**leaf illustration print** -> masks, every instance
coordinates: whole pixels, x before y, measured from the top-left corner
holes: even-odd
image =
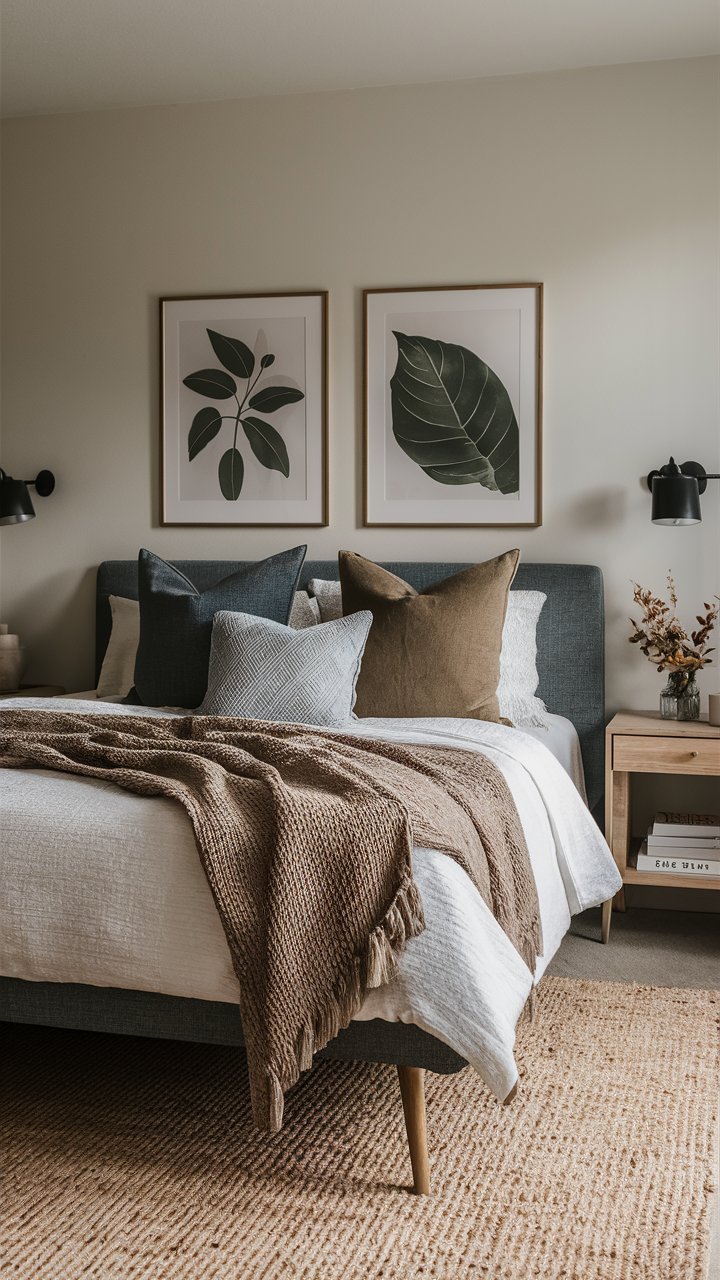
[[[255,458],[266,469],[278,471],[287,479],[290,474],[290,463],[286,444],[278,429],[257,414],[269,415],[304,399],[304,393],[295,387],[271,384],[255,389],[262,375],[275,361],[275,355],[267,351],[257,363],[254,353],[240,340],[207,328],[207,334],[214,353],[223,368],[207,368],[188,375],[182,381],[191,391],[207,399],[225,401],[235,399],[233,412],[224,414],[212,406],[205,406],[195,414],[188,433],[188,459],[191,463],[220,433],[224,420],[234,423],[232,445],[223,452],[218,465],[218,482],[222,496],[228,501],[235,501],[240,497],[245,475],[245,464],[238,446],[238,433],[241,426]],[[237,379],[246,384],[241,394]]]
[[[517,493],[519,486],[519,429],[508,392],[497,374],[475,353],[464,346],[420,336],[410,336],[394,331],[398,346],[397,364],[390,382],[393,435],[400,447],[434,481],[448,485],[479,483],[487,489],[505,494]]]

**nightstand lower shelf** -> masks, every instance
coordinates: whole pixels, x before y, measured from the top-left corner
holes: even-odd
[[[623,873],[624,884],[636,884],[657,887],[690,888],[708,890],[720,890],[720,877],[689,875],[684,875],[676,873],[660,873],[639,871],[635,868],[628,866]]]
[[[644,870],[637,870],[636,858],[644,842],[637,838],[630,840],[630,850],[626,867],[623,873],[624,883],[657,887],[683,888],[720,889],[720,877],[715,876]]]
[[[631,860],[641,842],[631,840],[631,778],[635,773],[706,776],[720,778],[720,728],[708,724],[706,720],[687,722],[663,720],[657,712],[637,712],[617,714],[606,728],[606,836],[623,881],[623,887],[616,897],[616,906],[624,909],[624,885],[716,891],[720,889],[720,877],[653,871],[639,871]],[[602,940],[608,942],[613,902],[607,901],[602,908]]]

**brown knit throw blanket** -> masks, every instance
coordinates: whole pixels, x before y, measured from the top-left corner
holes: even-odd
[[[170,797],[182,803],[193,825],[197,846],[225,931],[238,981],[255,1122],[275,1132],[282,1125],[283,1095],[313,1058],[359,1010],[366,990],[390,980],[404,943],[424,930],[422,907],[412,876],[411,853],[414,844],[445,851],[463,867],[532,971],[542,944],[537,894],[521,825],[509,789],[498,769],[480,753],[433,746],[405,745],[347,737],[306,728],[230,718],[195,717],[157,718],[12,710],[0,716],[0,766],[39,767],[102,778],[141,795]]]

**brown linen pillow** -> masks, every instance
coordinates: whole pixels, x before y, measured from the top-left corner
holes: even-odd
[[[378,716],[466,717],[498,722],[500,714],[496,693],[499,681],[502,635],[509,589],[516,572],[520,554],[516,548],[492,560],[468,568],[419,592],[405,581],[358,554],[342,551],[338,555],[344,614],[370,609],[373,619],[358,680],[355,712],[359,717]]]

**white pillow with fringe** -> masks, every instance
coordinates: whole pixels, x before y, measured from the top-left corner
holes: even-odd
[[[548,728],[547,707],[536,694],[539,683],[536,634],[538,621],[547,597],[540,591],[510,590],[508,598],[508,606],[503,629],[500,659],[500,677],[497,694],[501,714],[516,727],[533,727]]]

